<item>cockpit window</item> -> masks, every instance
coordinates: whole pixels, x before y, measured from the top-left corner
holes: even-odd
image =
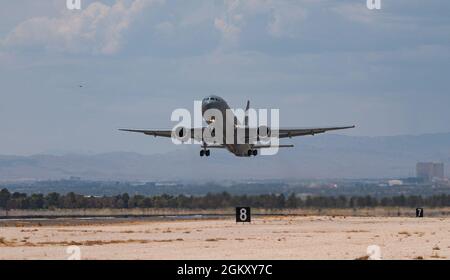
[[[204,101],[219,101],[219,99],[215,97],[207,97],[202,100]]]

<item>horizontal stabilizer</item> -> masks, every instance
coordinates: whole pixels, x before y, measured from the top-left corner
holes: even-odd
[[[295,146],[293,145],[255,145],[251,147],[255,149],[274,148],[291,148]]]

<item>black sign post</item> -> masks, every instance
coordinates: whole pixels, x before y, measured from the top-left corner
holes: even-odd
[[[423,208],[416,208],[416,217],[422,217],[420,218],[424,217],[424,213]]]
[[[249,207],[236,207],[236,223],[240,222],[245,223],[251,223],[251,208]]]

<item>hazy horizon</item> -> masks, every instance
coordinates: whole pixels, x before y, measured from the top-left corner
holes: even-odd
[[[46,151],[28,154],[16,154],[0,153],[0,156],[15,156],[26,157],[43,155],[58,156],[83,155],[89,156],[90,155],[98,155],[114,153],[135,153],[141,155],[157,155],[171,153],[175,153],[178,151],[194,150],[199,148],[199,144],[187,145],[178,145],[172,144],[172,149],[157,151],[144,149],[139,151],[136,151],[132,149],[128,149],[106,151],[74,150],[48,150]],[[321,134],[313,136],[306,136],[306,138],[332,137],[337,136],[356,138],[363,138],[376,139],[391,138],[418,137],[450,134],[450,130],[449,132],[441,132],[417,134],[388,135],[382,136],[347,135],[342,133],[333,133]],[[148,136],[141,136],[148,139],[148,146],[159,145],[160,143],[169,141],[171,144],[171,139],[160,138],[156,138]],[[295,144],[296,147],[301,147],[303,140],[308,140],[301,138],[297,139],[292,139],[282,141]],[[117,132],[122,134],[124,132]]]
[[[89,179],[116,180],[213,180],[217,181],[233,179],[265,179],[288,178],[292,179],[361,178],[402,178],[415,176],[416,163],[421,161],[444,162],[447,176],[450,172],[450,133],[415,136],[381,137],[361,137],[327,134],[311,137],[302,137],[288,140],[296,146],[291,149],[281,149],[277,155],[246,158],[237,158],[232,154],[224,150],[213,150],[210,158],[200,158],[198,154],[199,146],[189,145],[175,146],[168,152],[162,151],[158,154],[145,154],[145,150],[138,153],[130,152],[86,154],[50,155],[41,154],[28,157],[0,156],[0,178],[5,180],[30,179],[58,179],[73,176]],[[149,140],[148,146],[153,146],[154,137],[143,137]]]

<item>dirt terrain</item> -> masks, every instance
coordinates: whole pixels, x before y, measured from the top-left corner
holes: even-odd
[[[0,259],[67,259],[71,258],[92,259],[350,259],[380,258],[385,259],[450,259],[450,218],[371,217],[343,217],[315,216],[305,217],[295,216],[265,217],[261,216],[254,219],[251,224],[236,224],[232,217],[208,219],[154,220],[84,221],[70,220],[48,223],[44,221],[36,221],[29,223],[13,221],[0,225]]]

